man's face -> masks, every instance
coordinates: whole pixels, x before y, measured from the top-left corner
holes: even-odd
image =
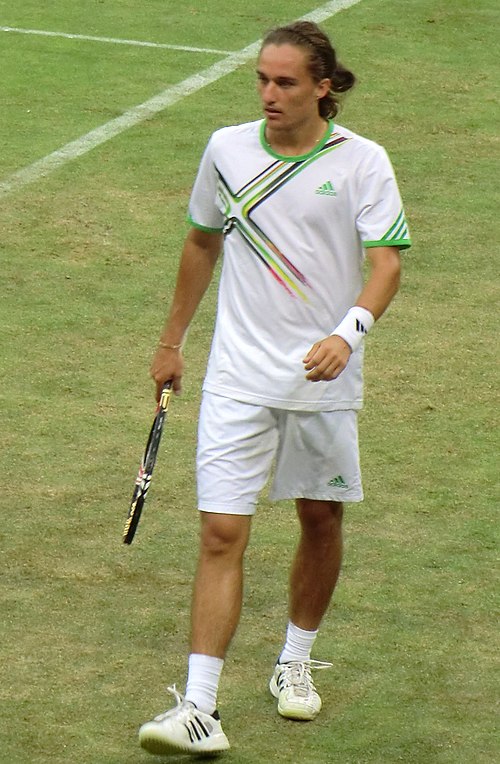
[[[257,65],[258,88],[268,126],[274,130],[296,130],[318,117],[318,99],[326,95],[330,86],[330,80],[326,79],[316,83],[309,72],[307,51],[300,47],[288,44],[279,45],[269,44],[263,48]]]

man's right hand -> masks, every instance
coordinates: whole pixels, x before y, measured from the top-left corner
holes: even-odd
[[[156,351],[151,364],[150,373],[156,385],[156,400],[159,401],[161,394],[162,387],[167,380],[172,380],[172,389],[177,396],[181,393],[181,383],[184,367],[184,361],[181,349],[174,349],[159,347]]]

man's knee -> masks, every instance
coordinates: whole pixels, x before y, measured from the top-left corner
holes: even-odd
[[[325,534],[329,536],[340,533],[343,515],[343,505],[341,502],[304,499],[297,499],[296,503],[299,520],[304,533],[311,533],[320,535]]]
[[[201,553],[212,557],[233,556],[242,556],[248,543],[251,519],[249,516],[231,515],[201,512],[201,525],[200,548]]]

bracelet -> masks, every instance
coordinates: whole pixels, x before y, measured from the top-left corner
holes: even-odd
[[[357,350],[365,336],[374,324],[375,320],[373,314],[368,310],[360,306],[355,306],[350,308],[346,315],[331,334],[338,335],[351,347],[352,352]]]
[[[158,342],[159,347],[166,349],[177,350],[181,349],[182,345],[182,343],[178,344],[171,344],[160,341],[159,344]]]

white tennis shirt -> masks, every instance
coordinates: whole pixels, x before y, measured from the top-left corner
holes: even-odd
[[[308,410],[359,409],[362,404],[362,345],[351,357],[344,372],[335,381],[313,383],[306,380],[302,360],[315,342],[331,334],[358,296],[363,286],[362,268],[365,247],[385,246],[410,247],[410,240],[393,168],[383,148],[332,122],[316,148],[306,155],[290,157],[276,155],[264,139],[265,120],[220,129],[212,135],[201,161],[189,204],[189,221],[202,230],[224,231],[224,252],[215,329],[203,390],[246,402],[285,409]]]

